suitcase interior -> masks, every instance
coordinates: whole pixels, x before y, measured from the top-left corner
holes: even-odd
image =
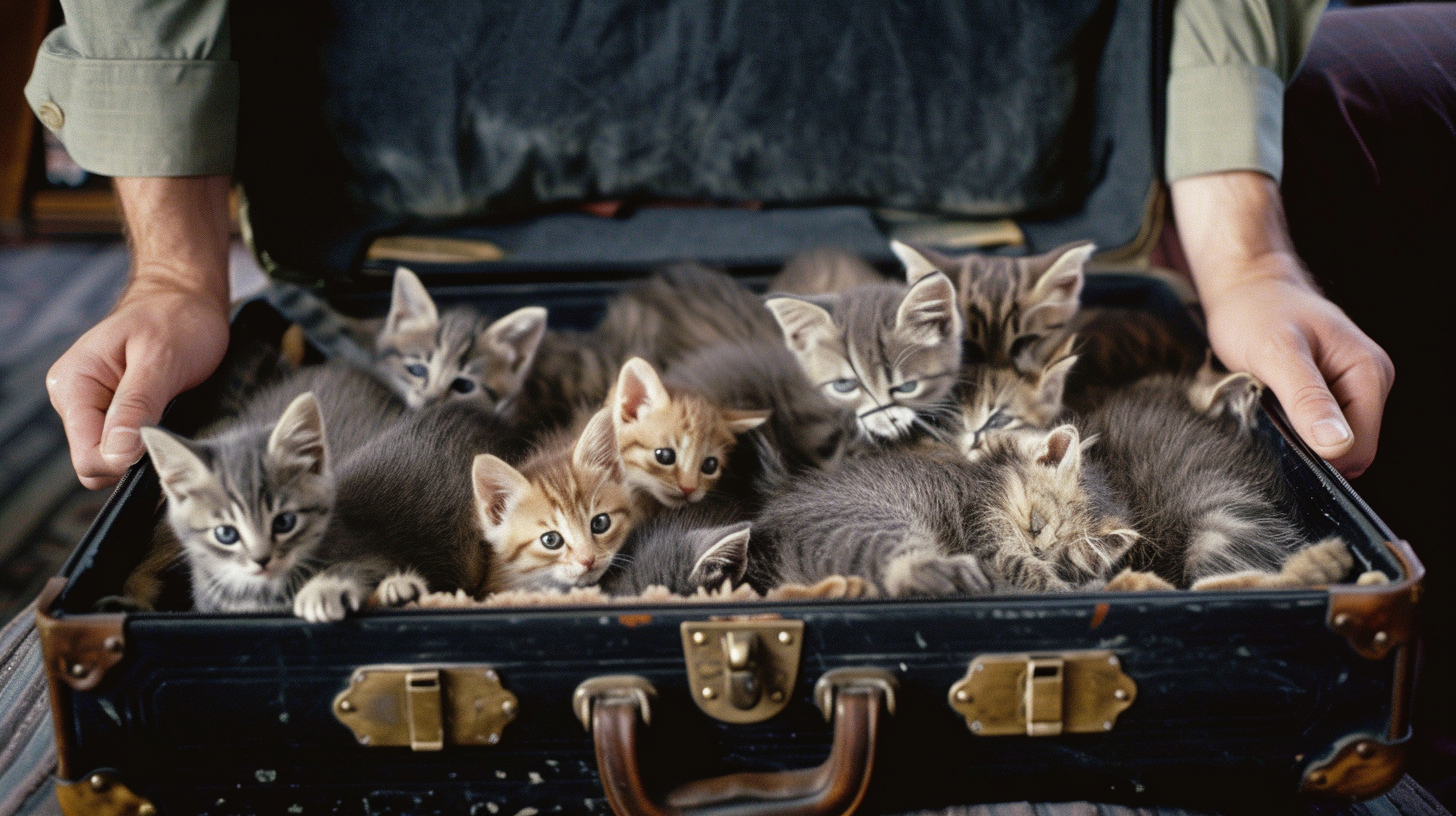
[[[92,778],[131,790],[164,813],[322,812],[607,812],[590,737],[572,712],[573,691],[589,677],[632,673],[648,679],[658,694],[641,748],[644,775],[652,792],[723,773],[808,768],[825,760],[832,732],[814,704],[814,684],[831,669],[868,667],[890,671],[898,684],[895,713],[885,721],[865,808],[876,813],[971,802],[1080,799],[1210,806],[1288,803],[1304,788],[1368,797],[1397,779],[1408,723],[1412,631],[1362,607],[1410,609],[1420,565],[1339,476],[1295,438],[1271,399],[1261,434],[1276,451],[1298,495],[1299,516],[1312,540],[1337,533],[1353,546],[1362,570],[1380,570],[1394,582],[1387,586],[1244,592],[1093,593],[924,600],[857,600],[375,612],[332,625],[311,625],[287,615],[94,614],[91,604],[118,589],[147,548],[161,493],[145,460],[128,473],[44,600],[43,615],[64,778],[83,793]],[[488,664],[519,699],[519,713],[495,746],[424,751],[359,745],[331,707],[357,667],[377,665]],[[1136,698],[1108,732],[1043,737],[974,735],[946,697],[978,655],[1059,653],[1108,649],[1136,684]],[[731,725],[711,719],[692,704],[680,625],[738,615],[775,616],[805,624],[799,676],[783,713],[759,724]],[[618,269],[590,281],[482,284],[435,288],[441,302],[472,301],[499,315],[526,303],[546,304],[556,326],[589,326],[607,297],[628,280]],[[236,363],[257,350],[273,354],[288,322],[261,299],[238,310],[228,364],[208,383],[176,400],[165,423],[186,434],[211,415]],[[1198,330],[1172,291],[1144,276],[1090,275],[1085,302],[1152,309],[1189,334]],[[356,313],[383,312],[388,294],[365,292],[339,305]],[[1334,631],[1339,611],[1352,609],[1348,637]],[[115,650],[94,666],[97,643]]]

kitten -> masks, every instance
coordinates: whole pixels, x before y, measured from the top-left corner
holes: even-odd
[[[470,400],[508,417],[515,409],[518,396],[534,360],[546,326],[546,309],[527,306],[491,322],[469,306],[458,306],[440,313],[425,287],[411,271],[401,266],[395,273],[390,309],[376,339],[375,365],[380,375],[413,409],[447,400]]]
[[[652,586],[661,586],[678,595],[690,595],[738,585],[743,579],[749,559],[750,525],[734,507],[720,502],[712,502],[663,513],[636,529],[616,557],[601,582],[602,589],[613,596],[639,595]]]
[[[712,490],[729,466],[729,457],[737,443],[737,436],[762,425],[769,415],[766,411],[723,409],[703,396],[681,389],[667,389],[650,363],[635,357],[624,363],[609,401],[615,437],[629,488],[645,493],[664,506],[675,507],[701,500]]]
[[[491,553],[486,588],[490,593],[508,590],[558,590],[594,584],[599,580],[633,528],[647,515],[649,508],[629,488],[613,430],[611,411],[605,408],[593,416],[577,438],[565,431],[548,441],[517,468],[489,453],[476,457],[471,470],[476,509]]]
[[[858,286],[885,283],[884,277],[857,255],[835,248],[822,248],[796,254],[780,273],[774,277],[768,288],[768,293],[807,296],[839,293]]]
[[[973,594],[995,591],[1061,591],[1100,585],[1137,536],[1123,521],[1123,509],[1104,485],[1096,468],[1085,461],[1077,429],[1068,424],[1046,433],[1000,438],[974,463],[948,448],[921,451],[893,450],[847,460],[834,470],[808,474],[770,502],[754,523],[756,552],[749,565],[749,583],[762,592],[781,582],[811,584],[832,575],[859,576],[888,596]]]
[[[957,391],[959,412],[956,442],[961,452],[972,458],[980,455],[989,439],[1027,429],[1049,430],[1062,413],[1064,388],[1080,357],[1069,352],[1076,339],[1069,336],[1064,343],[1052,356],[1053,361],[1034,374],[1028,374],[1007,366],[975,365],[966,367]]]
[[[1232,574],[1278,575],[1291,554],[1304,547],[1306,540],[1292,519],[1292,497],[1274,453],[1250,432],[1257,420],[1260,384],[1247,374],[1217,375],[1207,366],[1196,378],[1161,375],[1146,378],[1111,395],[1101,407],[1080,423],[1086,432],[1100,434],[1092,455],[1107,473],[1110,485],[1128,504],[1135,527],[1145,536],[1126,557],[1126,567],[1153,572],[1180,588],[1196,587],[1205,579]]]
[[[513,455],[504,423],[485,405],[468,401],[451,401],[416,410],[335,466],[336,495],[329,526],[315,560],[323,567],[298,592],[293,601],[294,614],[314,622],[342,619],[348,612],[357,611],[376,588],[385,605],[396,605],[417,599],[429,591],[480,594],[486,582],[490,559],[476,512],[471,484],[471,471],[475,457],[482,454]]]
[[[1096,247],[1089,242],[1068,244],[1041,255],[1022,257],[997,256],[975,253],[953,258],[892,240],[891,247],[906,268],[907,281],[913,283],[938,271],[948,275],[954,284],[959,311],[964,321],[965,362],[1012,366],[1032,373],[1048,362],[1050,354],[1063,342],[1069,323],[1078,310],[1086,263]]]
[[[810,300],[785,296],[771,297],[766,302],[783,331],[784,341],[809,379],[830,401],[855,414],[860,432],[872,440],[902,439],[947,407],[961,362],[961,320],[950,279],[940,273],[925,276],[908,288],[891,284],[858,287],[840,294]]]

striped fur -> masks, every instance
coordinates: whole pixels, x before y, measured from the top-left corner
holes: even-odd
[[[1072,347],[1074,339],[1070,336],[1050,363],[1034,374],[1028,374],[1011,367],[980,364],[964,367],[957,393],[959,411],[956,442],[961,451],[971,458],[981,455],[989,441],[1001,435],[1017,433],[1029,429],[1050,430],[1062,413],[1064,387],[1079,358],[1065,352]]]

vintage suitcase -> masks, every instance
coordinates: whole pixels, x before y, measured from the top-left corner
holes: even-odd
[[[93,612],[145,555],[161,494],[147,462],[129,471],[38,608],[60,756],[58,795],[66,813],[385,813],[850,814],[990,801],[1083,799],[1228,807],[1281,806],[1302,796],[1371,797],[1399,778],[1405,753],[1422,566],[1333,470],[1308,452],[1270,400],[1262,430],[1299,494],[1299,518],[1312,538],[1338,533],[1390,584],[1253,592],[1031,595],[909,601],[855,600],[375,612],[324,626],[281,615]],[[1161,210],[1157,180],[1163,19],[1156,2],[976,3],[919,13],[876,6],[835,15],[767,3],[721,4],[705,0],[668,6],[636,2],[523,9],[290,7],[260,2],[234,10],[235,51],[244,68],[242,177],[256,249],[278,272],[331,281],[322,291],[346,311],[381,313],[390,260],[367,254],[368,239],[385,231],[490,242],[505,259],[416,264],[441,301],[470,300],[496,313],[539,302],[558,326],[588,326],[614,291],[661,260],[698,256],[753,279],[799,248],[829,242],[860,250],[890,268],[881,230],[915,228],[955,244],[978,231],[963,218],[1013,216],[1030,251],[1087,236],[1110,248],[1104,270],[1143,259]],[[872,94],[903,78],[911,90],[970,81],[893,46],[935,29],[946,51],[985,69],[988,53],[1037,55],[963,91],[1038,99],[1061,87],[1065,119],[1044,121],[1056,141],[1024,143],[1034,162],[988,137],[985,185],[949,173],[942,191],[869,173],[842,184],[778,165],[746,148],[728,174],[639,154],[643,106],[610,93],[631,69],[682,68],[662,104],[699,141],[745,120],[728,88],[753,71],[721,54],[705,66],[673,62],[680,39],[761,57],[770,33],[802,32],[791,56]],[[261,300],[238,310],[228,362],[210,382],[176,401],[164,423],[183,433],[197,429],[247,367],[277,353],[288,321]],[[621,133],[622,154],[563,151],[481,123],[525,122],[560,91],[558,80],[593,100],[591,131]],[[1192,330],[1178,298],[1145,274],[1093,274],[1086,302],[1148,308]],[[557,207],[571,199],[674,197],[767,201],[765,208],[638,209],[602,219]],[[420,127],[360,90],[375,82],[385,102],[416,101]],[[936,221],[865,209],[874,202],[956,216]],[[719,103],[715,116],[688,116],[705,94]],[[579,76],[553,70],[573,59],[590,63]],[[833,161],[870,160],[844,144]],[[549,87],[536,98],[525,75]],[[520,61],[496,56],[514,44]]]

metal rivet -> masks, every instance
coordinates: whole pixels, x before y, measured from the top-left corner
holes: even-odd
[[[497,673],[493,670],[487,670],[484,675],[486,679],[492,682],[498,681],[498,677]]]
[[[103,645],[106,650],[113,653],[120,653],[123,649],[123,642],[121,638],[117,636],[112,636],[105,639]]]
[[[1327,778],[1324,773],[1316,773],[1310,777],[1310,780],[1314,785],[1321,786],[1325,785]]]
[[[980,732],[982,729],[982,725],[981,721],[977,720],[978,721],[973,721],[970,725],[971,730],[974,732]]]
[[[770,700],[775,703],[782,702],[785,698],[784,692],[780,690],[774,690],[770,695]]]
[[[516,701],[508,699],[502,702],[501,707],[502,712],[508,714],[513,714],[516,709]]]
[[[1360,742],[1355,745],[1355,751],[1361,758],[1369,758],[1375,754],[1375,748],[1370,742]]]
[[[694,631],[691,637],[694,644],[701,645],[706,642],[706,637],[704,633],[700,631]]]
[[[339,704],[339,709],[346,712],[353,711],[354,707],[352,703],[348,700],[342,700]]]
[[[1337,628],[1344,628],[1350,621],[1350,615],[1347,613],[1338,613],[1332,620],[1333,625]]]
[[[786,631],[782,631],[778,633],[777,639],[780,643],[786,645],[792,643],[793,639],[792,634]]]
[[[978,673],[984,671],[984,665],[979,663],[974,665],[973,672]]]
[[[1110,721],[1104,721],[1102,725],[1104,731],[1111,731],[1113,728],[1113,723]]]
[[[155,806],[148,802],[143,802],[138,806],[137,811],[138,816],[156,816],[157,812]]]
[[[492,745],[498,744],[500,742],[501,736],[499,733],[492,733],[487,737],[487,742]]]
[[[1388,642],[1389,638],[1388,634],[1383,631],[1377,631],[1372,638],[1372,642],[1376,645],[1384,645]]]
[[[68,668],[68,673],[73,677],[83,677],[89,672],[86,666],[80,663],[72,663]]]
[[[89,787],[98,792],[104,790],[108,784],[108,780],[102,774],[94,774],[88,778]]]
[[[710,687],[704,687],[701,691],[701,695],[706,699],[713,699],[716,697],[716,693],[714,689]]]
[[[363,735],[358,738],[359,743],[363,745],[370,745],[372,742],[372,738],[368,735]]]
[[[1113,665],[1114,666],[1118,665],[1118,658],[1114,655],[1108,657],[1108,661],[1109,665]]]
[[[970,701],[970,695],[965,689],[956,691],[955,695],[955,699],[959,702],[965,703]]]
[[[1124,700],[1128,699],[1128,694],[1126,690],[1119,688],[1114,691],[1113,695],[1115,699],[1120,700]]]

